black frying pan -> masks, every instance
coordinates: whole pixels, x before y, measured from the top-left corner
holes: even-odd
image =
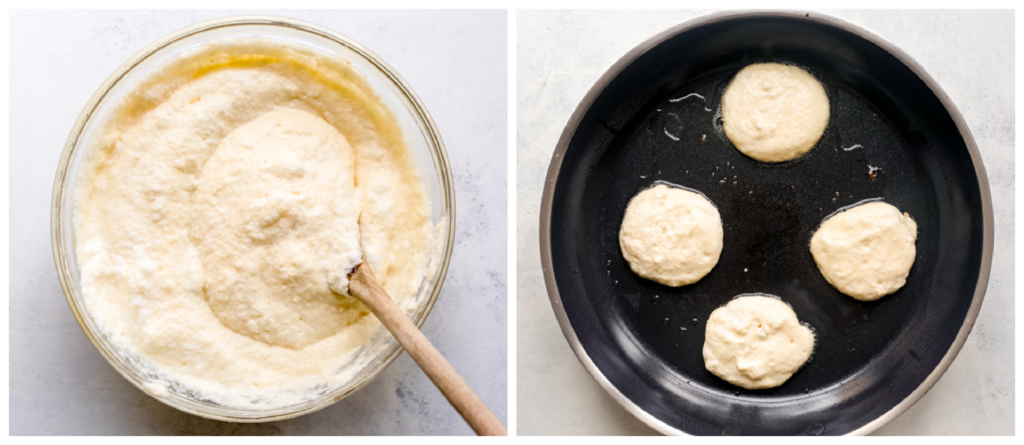
[[[541,250],[548,290],[564,333],[581,361],[596,380],[633,414],[662,432],[700,434],[842,434],[870,432],[908,408],[931,387],[958,352],[978,312],[988,278],[994,229],[987,180],[969,129],[943,92],[914,61],[883,39],[849,23],[816,13],[747,12],[706,15],[654,37],[626,55],[591,89],[567,125],[550,165],[541,212]],[[739,153],[721,131],[720,98],[731,77],[744,66],[759,62],[780,62],[802,66],[822,82],[830,99],[831,118],[823,137],[812,151],[797,160],[778,164],[763,164]],[[618,230],[629,198],[656,181],[664,181],[701,191],[720,209],[724,230],[724,248],[717,266],[698,283],[678,288],[663,286],[633,274],[618,248]],[[875,302],[861,302],[837,292],[820,274],[807,247],[812,234],[826,216],[858,201],[880,198],[908,213],[920,224],[916,259],[904,288]],[[711,312],[743,292],[780,295],[817,334],[813,358],[783,386],[765,390],[746,390],[729,384],[705,370],[702,355],[705,324]]]

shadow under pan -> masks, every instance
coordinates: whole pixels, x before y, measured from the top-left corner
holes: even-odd
[[[967,143],[942,102],[921,78],[891,53],[853,32],[800,16],[741,16],[709,22],[670,36],[635,58],[600,89],[574,129],[568,128],[551,168],[541,224],[551,241],[540,246],[557,288],[551,302],[560,305],[581,347],[600,373],[632,404],[677,431],[694,434],[846,434],[888,413],[920,386],[949,351],[970,310],[983,269],[986,200]],[[760,163],[739,153],[721,131],[720,98],[730,79],[744,66],[762,61],[800,65],[822,82],[830,99],[831,119],[816,148],[794,161],[775,164]],[[629,199],[657,181],[665,181],[702,192],[718,207],[723,221],[724,247],[717,266],[698,283],[673,289],[633,275],[618,246],[618,231]],[[743,292],[779,295],[816,332],[816,348],[810,361],[779,388],[749,391],[729,384],[705,370],[702,354],[705,324],[711,312]],[[875,302],[861,302],[837,292],[820,274],[809,251],[809,239],[823,219],[837,210],[863,200],[879,198],[910,214],[919,225],[916,260],[904,288]]]

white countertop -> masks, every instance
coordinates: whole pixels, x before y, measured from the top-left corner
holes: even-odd
[[[10,433],[14,435],[265,434],[472,434],[471,430],[405,353],[365,388],[327,409],[292,420],[260,424],[238,424],[214,421],[179,412],[138,391],[111,368],[80,330],[62,294],[52,257],[49,224],[50,198],[58,160],[73,124],[96,88],[128,57],[163,35],[210,18],[242,14],[277,14],[306,20],[339,31],[368,47],[395,68],[416,91],[432,115],[446,143],[456,184],[457,229],[456,244],[445,286],[424,328],[424,332],[504,423],[507,415],[507,74],[507,13],[500,11],[11,11],[10,26]]]
[[[518,11],[517,16],[517,338],[517,426],[519,434],[626,435],[657,434],[623,409],[597,385],[575,357],[561,333],[545,291],[539,256],[538,214],[546,170],[563,127],[588,89],[617,59],[650,36],[706,11]],[[864,26],[891,41],[920,62],[952,99],[970,127],[980,149],[989,178],[995,217],[995,248],[989,285],[977,323],[955,361],[935,386],[909,410],[874,433],[884,435],[1012,435],[1014,431],[1014,23],[1013,11],[824,11]]]

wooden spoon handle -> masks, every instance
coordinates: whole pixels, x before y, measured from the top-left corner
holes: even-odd
[[[356,268],[349,278],[349,289],[352,294],[361,300],[394,336],[470,426],[478,435],[497,436],[507,436],[507,431],[504,426],[440,353],[398,306],[380,285],[365,262]]]

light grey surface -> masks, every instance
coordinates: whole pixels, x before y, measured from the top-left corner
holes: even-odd
[[[374,381],[350,397],[322,411],[291,420],[262,424],[236,424],[213,421],[179,412],[138,391],[111,368],[83,334],[66,303],[57,278],[50,247],[49,214],[52,186],[60,152],[79,112],[102,81],[132,54],[160,37],[188,25],[216,17],[241,14],[277,14],[306,20],[339,31],[374,51],[399,72],[423,100],[446,142],[456,186],[457,227],[456,244],[445,286],[424,328],[424,332],[504,423],[507,413],[507,14],[503,11],[203,11],[13,11],[10,18],[10,163],[10,433],[16,435],[47,434],[386,434],[469,434],[473,433],[405,353]]]
[[[564,125],[589,88],[622,55],[654,34],[700,14],[705,11],[604,11],[519,11],[517,15],[517,352],[517,428],[520,435],[549,434],[657,434],[623,409],[597,385],[575,357],[561,333],[545,291],[539,256],[538,212],[548,163]],[[1014,434],[1014,13],[997,11],[823,11],[862,25],[891,41],[921,63],[956,104],[974,134],[989,176],[995,217],[995,245],[990,283],[979,317],[960,354],[937,384],[917,404],[875,433],[880,435],[931,434],[985,435]]]

